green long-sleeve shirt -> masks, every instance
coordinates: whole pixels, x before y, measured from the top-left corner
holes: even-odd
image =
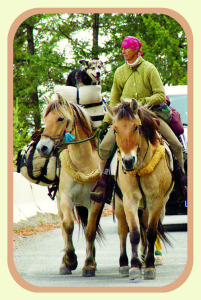
[[[111,92],[110,103],[111,106],[115,106],[126,98],[134,98],[142,103],[142,104],[157,105],[165,101],[166,97],[164,91],[163,85],[159,74],[155,66],[147,61],[146,61],[140,56],[138,62],[136,66],[130,66],[126,63],[117,69],[114,75],[114,80]],[[111,123],[111,118],[107,112],[103,121],[106,122]]]

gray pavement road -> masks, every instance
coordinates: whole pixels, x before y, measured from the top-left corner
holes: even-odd
[[[135,286],[142,287],[160,287],[165,286],[175,281],[182,273],[185,267],[187,259],[187,232],[170,232],[170,238],[174,248],[167,246],[167,249],[163,248],[164,264],[157,267],[157,276],[155,280],[147,281],[142,279],[137,282],[130,281],[128,278],[120,278],[118,272],[119,248],[119,243],[117,231],[117,224],[112,221],[112,216],[101,218],[101,224],[105,234],[105,240],[104,244],[96,244],[97,269],[96,276],[92,278],[82,278],[82,269],[85,257],[85,242],[83,233],[76,224],[74,235],[74,244],[76,249],[76,253],[78,257],[78,268],[74,271],[72,275],[64,276],[59,275],[59,268],[63,253],[63,241],[60,228],[53,231],[26,238],[22,243],[18,244],[14,251],[14,261],[17,271],[23,279],[34,286],[43,287],[131,287]],[[129,238],[128,240],[128,253],[130,253]]]

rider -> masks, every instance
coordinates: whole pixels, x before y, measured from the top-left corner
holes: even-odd
[[[147,104],[150,106],[157,105],[165,102],[166,98],[162,82],[159,74],[155,66],[142,58],[143,54],[140,50],[142,43],[136,37],[128,36],[123,40],[121,47],[123,56],[126,62],[116,70],[114,76],[114,80],[111,92],[110,106],[115,106],[127,98],[136,98],[142,105]],[[164,136],[170,145],[174,154],[178,161],[180,167],[183,171],[184,169],[182,146],[178,139],[166,122],[158,117],[160,124],[159,129],[160,133]],[[100,157],[104,159],[108,158],[113,145],[115,141],[115,136],[111,125],[108,130],[104,138],[101,143],[99,151],[100,151]],[[102,133],[106,131],[112,120],[108,112],[104,118],[102,123],[97,130],[102,129]],[[97,191],[91,192],[90,195],[92,200],[100,200],[102,197],[102,188],[98,187]],[[106,161],[101,159],[100,162],[100,171],[103,173],[105,167]]]

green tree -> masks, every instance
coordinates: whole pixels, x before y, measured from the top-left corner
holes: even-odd
[[[16,33],[14,40],[14,105],[17,98],[19,98],[19,105],[20,109],[19,116],[19,121],[25,121],[26,124],[32,131],[37,130],[41,127],[41,111],[43,102],[39,100],[42,94],[48,89],[52,89],[56,82],[63,83],[64,85],[64,79],[63,74],[64,70],[62,64],[64,59],[63,55],[57,51],[56,46],[59,38],[50,35],[49,29],[46,33],[45,23],[48,19],[48,16],[42,15],[35,15],[24,21],[19,27]]]
[[[28,129],[25,124],[25,122],[19,122],[19,110],[18,99],[16,99],[16,102],[14,107],[13,108],[13,143],[15,146],[13,149],[13,157],[16,157],[18,152],[18,151],[22,149],[26,142],[28,142],[30,138],[28,133]]]
[[[121,43],[123,38],[128,35],[136,36],[142,41],[143,45],[142,49],[145,59],[153,63],[159,71],[164,84],[172,85],[187,84],[187,42],[185,33],[179,23],[172,18],[163,14],[110,14],[106,13],[94,14],[41,14],[35,15],[25,20],[19,27],[16,32],[13,45],[14,53],[13,61],[14,65],[14,107],[18,97],[19,101],[18,118],[21,129],[27,128],[30,135],[42,125],[42,112],[44,108],[44,102],[43,95],[48,92],[51,94],[55,85],[59,84],[64,85],[68,74],[73,69],[79,67],[79,60],[86,59],[100,58],[104,61],[105,67],[102,83],[102,89],[104,97],[108,99],[112,85],[114,73],[117,67],[123,64],[123,58],[121,54]],[[15,139],[14,147],[17,147]]]

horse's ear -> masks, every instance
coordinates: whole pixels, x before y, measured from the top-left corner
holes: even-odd
[[[61,96],[61,94],[57,93],[56,92],[58,99],[58,100],[60,104],[68,109],[69,109],[70,114],[73,115],[72,109],[70,103]]]
[[[106,108],[108,112],[111,117],[112,119],[114,115],[114,113],[111,106],[110,106],[106,104]]]
[[[66,103],[66,102],[63,97],[62,97],[60,93],[56,93],[56,94],[58,98],[58,100],[61,105],[65,105]]]
[[[132,109],[134,113],[137,114],[138,110],[138,103],[136,99],[134,98],[132,98],[132,100],[130,104],[131,111]]]

